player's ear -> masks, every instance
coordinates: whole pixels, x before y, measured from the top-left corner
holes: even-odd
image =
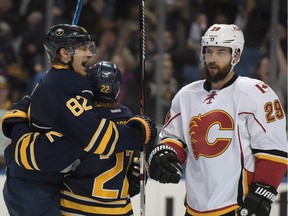
[[[240,52],[236,52],[236,53],[233,60],[233,64],[235,64],[240,61],[240,56],[241,56]]]
[[[67,62],[70,60],[70,56],[67,49],[65,48],[60,48],[58,52],[59,56],[59,57],[62,61],[66,63]]]

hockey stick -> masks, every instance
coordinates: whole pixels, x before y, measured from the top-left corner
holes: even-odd
[[[143,115],[145,114],[145,9],[144,0],[141,0],[139,7],[139,29],[140,35],[139,39],[140,49],[140,63],[141,75],[140,92],[141,90],[140,99],[140,114]],[[141,216],[145,216],[145,176],[146,172],[145,165],[146,161],[145,148],[145,144],[143,144],[143,149],[140,153],[140,214]]]
[[[76,8],[73,19],[72,24],[73,25],[77,25],[78,23],[79,17],[82,9],[83,1],[84,0],[78,0]]]

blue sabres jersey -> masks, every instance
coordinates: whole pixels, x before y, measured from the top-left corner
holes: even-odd
[[[66,137],[56,133],[55,131],[51,131],[44,133],[32,133],[31,129],[24,123],[15,125],[13,131],[17,136],[12,135],[14,143],[10,146],[15,145],[15,160],[17,164],[33,173],[33,170],[41,174],[49,173],[48,178],[56,177],[60,174],[54,172],[66,172],[71,171],[64,179],[63,189],[61,192],[61,204],[64,215],[76,214],[93,215],[113,215],[124,216],[133,214],[132,208],[128,192],[129,187],[128,180],[126,175],[130,165],[133,154],[133,150],[127,150],[110,155],[100,155],[88,153],[79,148],[79,145],[72,144]],[[125,125],[127,121],[132,115],[131,111],[125,106],[118,105],[116,108],[96,108],[97,113],[106,118],[114,121],[114,123]],[[127,137],[129,139],[133,142],[133,138]],[[116,143],[119,145],[125,145],[122,143]],[[75,169],[74,165],[78,166]],[[30,175],[35,177],[36,175]]]
[[[46,132],[45,137],[38,133],[33,134],[19,128],[15,133],[19,133],[18,137],[12,140],[12,144],[5,152],[5,158],[15,158],[8,163],[9,171],[9,175],[16,177],[21,177],[34,180],[57,184],[61,183],[63,175],[59,172],[73,162],[73,159],[78,156],[78,150],[84,149],[84,151],[94,154],[110,155],[128,149],[134,150],[141,149],[142,144],[140,138],[133,129],[124,125],[117,125],[108,119],[102,118],[101,113],[92,108],[92,101],[93,95],[90,84],[85,78],[78,74],[67,69],[59,69],[51,68],[43,79],[36,86],[31,96],[31,102],[28,115],[30,119],[30,124],[33,131],[40,132]],[[63,148],[58,149],[57,145],[52,145],[61,139],[61,146],[63,143]],[[55,154],[59,158],[56,160],[51,160]],[[39,162],[39,158],[45,158],[48,160]],[[37,142],[37,139],[42,139],[42,142]],[[43,172],[46,167],[48,172]],[[35,145],[35,143],[41,143],[41,145]],[[18,139],[23,140],[18,142]]]
[[[132,207],[128,193],[129,184],[126,175],[133,155],[133,151],[128,150],[108,156],[85,153],[81,158],[81,163],[73,173],[72,175],[65,178],[60,201],[63,215],[79,214],[80,215],[116,215],[120,216],[132,215]],[[126,122],[132,115],[128,108],[119,105],[117,108],[96,108],[97,112],[105,118],[111,119],[117,124],[126,124]]]
[[[140,139],[134,130],[124,125],[116,125],[112,122],[102,117],[100,113],[92,107],[92,103],[93,95],[90,83],[82,76],[68,69],[58,69],[52,68],[47,74],[44,79],[40,81],[31,95],[30,116],[30,123],[33,131],[42,131],[53,130],[63,134],[73,143],[80,145],[87,152],[98,154],[103,154],[108,155],[113,153],[116,149],[120,148],[120,150],[129,149],[141,149],[141,143]],[[127,135],[139,140],[136,144],[128,141],[122,146],[116,145],[118,139],[126,139]]]

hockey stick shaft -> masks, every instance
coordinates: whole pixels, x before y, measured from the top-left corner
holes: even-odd
[[[140,59],[141,77],[140,92],[141,90],[140,103],[140,114],[143,115],[145,114],[145,4],[144,0],[140,0],[139,11],[139,27],[140,37],[139,41],[140,47]],[[143,143],[143,149],[140,153],[140,214],[141,216],[145,216],[145,176],[146,168],[145,170],[146,159],[145,150],[145,146]]]
[[[72,24],[73,25],[77,25],[78,23],[78,22],[82,8],[83,2],[83,0],[78,0],[76,8],[73,19]]]

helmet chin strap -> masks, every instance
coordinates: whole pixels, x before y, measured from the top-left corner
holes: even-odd
[[[235,66],[239,61],[241,59],[238,59],[234,64],[233,62],[236,58],[237,57],[233,57],[231,61],[231,68],[229,73],[227,74],[230,74],[233,70]]]
[[[239,60],[235,63],[232,62],[235,60],[235,57],[233,57],[230,63],[231,67],[229,72],[227,74],[223,80],[231,73],[232,73],[233,70],[235,66],[239,61]]]
[[[74,66],[73,68],[72,64],[74,60],[74,56],[75,52],[73,48],[74,47],[69,47],[68,50],[68,54],[69,52],[70,59],[67,63],[67,64],[69,68],[69,69],[74,71]]]
[[[74,66],[73,68],[72,64],[74,60],[74,56],[72,54],[71,59],[67,64],[69,68],[69,69],[74,71]]]
[[[59,59],[58,62],[63,65],[66,65],[70,68],[69,69],[74,71],[74,69],[72,65],[72,64],[74,60],[73,54],[71,57],[70,55],[71,59],[72,60],[70,60],[66,63]]]

